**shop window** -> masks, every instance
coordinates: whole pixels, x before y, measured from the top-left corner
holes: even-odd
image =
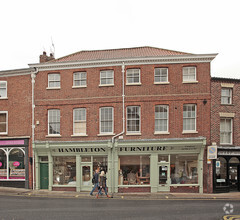
[[[216,180],[217,186],[222,186],[226,185],[227,173],[227,163],[225,158],[221,157],[219,157],[216,161]]]
[[[198,156],[196,155],[171,155],[170,159],[171,163],[171,174],[170,172],[171,178],[171,184],[197,184],[198,182],[198,168],[197,170],[198,164]]]
[[[150,184],[150,160],[149,156],[119,156],[119,168],[120,166],[119,173],[119,179],[118,184],[121,185],[145,185]]]
[[[9,158],[9,171],[10,169],[9,179],[25,179],[25,169],[24,154],[22,150],[18,149],[13,149],[10,151]]]
[[[53,157],[53,184],[56,185],[76,185],[76,157]]]
[[[159,155],[158,158],[158,162],[168,162],[168,155]]]
[[[0,149],[0,179],[7,179],[7,159],[6,152],[2,149]]]
[[[108,170],[108,165],[107,167],[108,163],[107,156],[102,156],[104,157],[99,156],[101,157],[93,157],[93,174],[98,167],[100,168],[100,172],[101,171],[103,170],[106,174]]]

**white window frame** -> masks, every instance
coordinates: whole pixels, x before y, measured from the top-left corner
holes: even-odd
[[[104,70],[100,71],[100,82],[99,86],[113,86],[114,84],[114,71],[112,70]],[[108,82],[104,83],[101,81],[104,80],[108,81],[109,80],[113,82],[108,83],[106,83]],[[108,77],[109,72],[111,75],[111,77]],[[105,76],[102,75],[106,74],[105,75]]]
[[[162,67],[156,67],[154,70],[154,84],[164,84],[169,83],[168,78],[168,68]],[[167,81],[161,81],[161,78],[166,76],[161,75],[164,73],[161,73],[165,70],[167,71],[166,80]],[[156,75],[156,71],[159,70],[160,72],[160,74],[158,75]],[[157,76],[159,79],[159,81],[156,80]]]
[[[224,105],[231,105],[232,103],[232,90],[234,89],[230,88],[226,88],[222,87],[221,90],[221,104]],[[231,93],[230,94],[229,96],[223,96],[222,92],[224,91],[222,90],[227,90]],[[223,103],[223,98],[224,100],[226,99],[230,102],[227,103]]]
[[[187,67],[183,67],[182,70],[183,83],[188,83],[197,82],[197,68],[193,66],[189,66]],[[194,73],[194,79],[189,78],[193,75],[190,71],[193,69],[195,70]]]
[[[233,118],[220,118],[220,144],[226,145],[230,145],[228,144],[232,145],[233,141]],[[225,131],[227,130],[222,131],[221,126],[221,121],[224,120],[226,124],[226,120],[230,120],[231,125],[230,126],[231,130],[229,131]],[[229,133],[230,135],[230,143],[225,142],[221,142],[221,139],[222,135],[227,134],[225,133]]]
[[[155,134],[169,134],[169,106],[167,105],[156,105],[155,108]],[[156,108],[158,107],[162,108],[160,107],[166,108],[167,112],[167,116],[166,118],[162,117],[159,117],[158,119],[156,112]],[[163,131],[160,131],[156,129],[156,123],[162,124],[161,123],[162,121],[166,121],[167,123],[167,129]]]
[[[127,106],[126,111],[127,118],[126,123],[126,127],[127,135],[137,135],[141,134],[141,106]],[[128,111],[129,108],[137,108],[139,109],[139,130],[137,131],[138,130],[133,131],[129,131],[128,128],[128,123],[131,121],[137,121],[138,119],[136,118],[129,118]]]
[[[140,81],[141,77],[141,73],[140,68],[130,68],[132,69],[127,69],[126,72],[126,85],[141,85],[141,79]],[[134,74],[138,74],[138,78],[138,82],[129,82],[129,79],[137,78],[136,76],[135,78]],[[131,76],[132,74],[133,76]]]
[[[6,96],[1,97],[0,95],[0,99],[7,99],[8,94],[7,93],[7,81],[0,81],[0,83],[5,83],[5,87],[0,87],[0,89],[5,89],[6,91]]]
[[[85,71],[81,71],[83,72],[74,72],[73,75],[73,88],[76,88],[87,87],[87,72]],[[77,80],[78,81],[80,82],[80,85],[76,85]],[[80,78],[76,79],[76,77],[77,76]],[[85,76],[82,75],[85,74]]]
[[[60,73],[49,73],[48,76],[48,88],[46,89],[60,89],[61,87],[61,77]],[[51,81],[50,76],[52,76],[55,75],[56,76],[57,74],[59,76],[59,80],[56,80],[54,76],[54,79],[52,80]],[[54,83],[59,82],[59,86],[50,86],[50,82],[56,82]]]
[[[99,127],[100,135],[112,135],[114,132],[114,108],[112,107],[101,107],[99,110]],[[107,109],[111,109],[112,111],[112,117],[113,118],[109,119],[102,121],[102,111],[106,110]],[[112,131],[106,131],[108,132],[102,131],[102,123],[104,122],[112,122]]]
[[[48,109],[48,136],[60,136],[61,128],[61,114],[60,109]],[[50,123],[59,123],[59,134],[50,134]],[[59,112],[59,122],[50,122],[50,112],[53,111]]]
[[[184,104],[183,107],[183,133],[197,133],[197,129],[196,131],[197,125],[196,126],[197,119],[196,121],[197,117],[197,105],[195,104]],[[184,121],[188,121],[189,120],[194,121],[194,129],[190,130],[184,129]],[[184,113],[185,113],[184,108],[185,106],[188,107],[192,108],[194,105],[195,109],[195,112],[194,110],[195,115],[193,116],[191,112],[192,112],[192,111],[187,111],[187,112],[187,114],[189,114],[188,112],[189,112],[191,113],[190,114],[190,116],[186,116],[185,118]],[[186,126],[187,127],[190,125]]]
[[[6,122],[4,123],[5,122],[0,122],[2,124],[6,124],[6,132],[0,132],[0,135],[7,135],[8,133],[8,111],[0,111],[0,114],[6,114]]]
[[[86,136],[87,123],[86,116],[87,118],[86,113],[86,108],[75,108],[74,110],[73,108],[73,136]],[[85,123],[86,128],[84,133],[76,133],[74,132],[75,130],[75,123],[83,123],[81,124]],[[84,110],[84,114],[86,115],[84,115],[85,119],[81,119],[75,120],[75,115],[77,110]]]

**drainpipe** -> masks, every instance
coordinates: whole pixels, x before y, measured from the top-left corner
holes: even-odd
[[[114,154],[115,150],[114,147],[115,139],[120,136],[124,134],[125,132],[125,87],[124,89],[125,84],[124,82],[125,76],[124,78],[125,72],[125,66],[123,61],[122,66],[122,113],[123,111],[122,118],[122,132],[119,133],[112,137],[112,151],[111,149],[112,156],[111,154],[112,158],[112,168],[111,166],[112,170],[112,198],[114,194],[114,171],[113,173],[114,169]]]
[[[35,71],[31,73],[32,85],[32,159],[33,157],[32,162],[32,176],[33,180],[32,185],[33,191],[35,188],[35,156],[33,148],[35,140],[35,133],[34,112],[35,108],[34,97],[34,93],[35,79],[37,72],[38,74],[38,70],[39,69],[35,68]]]

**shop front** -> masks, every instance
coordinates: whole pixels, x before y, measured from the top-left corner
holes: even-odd
[[[93,174],[97,167],[100,167],[101,170],[104,170],[107,176],[108,184],[110,184],[109,165],[111,162],[111,156],[109,162],[109,153],[112,145],[109,146],[108,142],[70,142],[36,142],[34,145],[36,173],[36,189],[46,189],[58,191],[91,191],[92,187],[92,178]]]
[[[201,138],[171,139],[145,140],[116,140],[113,144],[111,141],[93,142],[36,142],[34,146],[36,173],[36,189],[42,189],[72,191],[91,191],[92,187],[92,177],[97,167],[106,172],[108,189],[109,193],[129,192],[203,192],[203,157],[206,140]]]
[[[240,191],[240,147],[228,147],[218,146],[218,157],[217,159],[213,161],[213,189],[215,193],[221,192]]]
[[[203,159],[204,149],[206,145],[206,142],[204,138],[192,138],[190,139],[168,139],[152,140],[130,141],[124,141],[122,140],[115,143],[115,167],[117,168],[115,172],[115,192],[198,192],[203,193]]]
[[[23,138],[21,139],[0,139],[0,186],[10,187],[25,188],[29,188],[29,174],[28,169],[29,171],[28,160],[29,162],[28,155],[28,151],[29,139],[27,138]]]

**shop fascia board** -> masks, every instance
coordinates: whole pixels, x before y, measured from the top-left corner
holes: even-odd
[[[179,146],[184,146],[188,145],[193,146],[198,146],[205,147],[206,143],[206,139],[202,137],[198,138],[193,138],[175,139],[162,139],[138,140],[117,140],[115,143],[115,147],[122,147],[141,146],[172,146],[170,145]]]
[[[112,145],[110,140],[105,140],[107,141],[96,141],[82,142],[78,141],[74,142],[70,141],[56,142],[50,142],[52,141],[46,142],[35,142],[35,147],[36,149],[40,149],[51,148],[51,149],[58,148],[63,148],[80,147],[87,147],[85,148],[94,147],[110,147]]]
[[[29,64],[30,69],[31,68],[38,68],[40,72],[41,71],[62,70],[67,69],[86,68],[101,67],[118,66],[122,66],[123,61],[125,65],[125,66],[134,65],[142,65],[161,64],[184,63],[203,63],[210,62],[218,55],[216,54],[193,54],[191,55],[182,55],[174,56],[152,57],[147,57],[125,58],[116,59],[102,60],[95,60],[68,62],[56,62]]]

